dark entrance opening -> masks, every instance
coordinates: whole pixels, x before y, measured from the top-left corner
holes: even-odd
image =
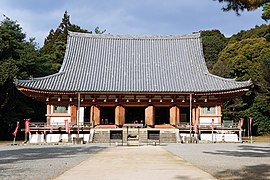
[[[109,125],[115,124],[115,107],[100,107],[100,121],[101,125],[107,125],[111,124]]]
[[[125,110],[125,123],[144,123],[145,121],[145,108],[143,107],[126,107]]]
[[[169,124],[170,110],[168,107],[156,107],[155,110],[155,123],[156,125],[165,124]]]
[[[180,110],[180,124],[186,125],[190,123],[190,108],[188,107],[181,107]]]
[[[90,107],[84,107],[84,124],[88,124],[89,126],[90,122]]]

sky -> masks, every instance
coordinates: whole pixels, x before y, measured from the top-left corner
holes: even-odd
[[[253,28],[257,25],[266,24],[260,17],[263,10],[260,9],[250,12],[242,12],[240,17],[233,12],[224,12],[220,9],[226,4],[211,0],[0,0],[0,20],[3,20],[3,15],[17,21],[21,26],[28,38],[35,38],[40,47],[42,47],[45,39],[51,29],[56,29],[61,22],[65,9],[69,13],[71,23],[79,26],[90,31],[95,29],[97,26],[102,30],[106,29],[106,33],[121,35],[176,35],[191,34],[199,31],[206,30],[219,29],[227,38],[242,30],[247,30]]]

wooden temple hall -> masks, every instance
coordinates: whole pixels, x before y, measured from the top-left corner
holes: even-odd
[[[170,132],[176,132],[176,136],[184,137],[191,133],[202,133],[202,139],[205,129],[205,139],[211,127],[226,133],[238,135],[233,130],[239,131],[239,127],[235,126],[224,127],[222,119],[221,106],[223,101],[240,96],[246,92],[251,84],[249,81],[239,82],[233,79],[222,78],[209,73],[205,63],[200,33],[195,33],[190,35],[156,36],[137,36],[93,34],[69,32],[64,60],[59,72],[48,76],[29,80],[17,80],[17,88],[26,95],[41,101],[47,104],[47,123],[38,123],[30,122],[31,137],[38,133],[43,132],[45,141],[58,141],[57,134],[61,134],[61,138],[65,137],[65,122],[68,122],[69,130],[67,134],[79,131],[83,134],[97,133],[88,136],[92,142],[102,141],[94,139],[100,131],[105,131],[127,129],[133,125],[141,128],[141,132],[146,132],[147,137],[147,130],[160,130],[163,135]],[[110,139],[111,135],[102,139]]]

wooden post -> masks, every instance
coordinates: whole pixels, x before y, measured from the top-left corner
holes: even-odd
[[[196,124],[196,107],[192,108],[192,123],[193,125]]]
[[[115,124],[118,125],[123,125],[125,122],[125,108],[122,106],[116,106],[115,109]]]
[[[221,119],[222,115],[221,104],[218,103],[217,108],[218,122],[219,125],[221,125]]]
[[[152,126],[155,125],[155,121],[154,119],[155,115],[154,110],[154,106],[148,106],[145,110],[145,124],[148,125]]]
[[[77,136],[79,139],[79,127],[80,113],[80,101],[81,103],[80,93],[78,93],[78,103],[77,116]]]
[[[93,125],[99,125],[100,123],[100,109],[97,107],[93,105],[94,106],[91,106],[90,118]]]
[[[51,125],[51,119],[50,114],[51,116],[51,105],[47,104],[47,119],[46,117],[47,121],[47,125]]]
[[[190,128],[190,140],[191,142],[191,138],[192,124],[192,95],[191,93],[189,99],[190,97],[190,124],[189,122]]]
[[[179,118],[179,113],[180,115],[179,111],[180,112],[178,107],[176,106],[174,106],[170,108],[170,124],[176,126],[179,124],[180,119]]]
[[[71,121],[72,125],[76,124],[77,118],[77,107],[75,105],[71,105],[70,107],[71,111]]]

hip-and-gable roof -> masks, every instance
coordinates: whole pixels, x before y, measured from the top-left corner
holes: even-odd
[[[123,36],[81,33],[69,32],[66,51],[63,63],[59,72],[56,74],[40,78],[35,78],[31,80],[18,80],[19,87],[44,91],[84,92],[121,92],[125,93],[132,92],[145,92],[149,93],[162,92],[184,93],[193,92],[216,92],[243,89],[251,85],[250,81],[238,82],[233,79],[222,78],[209,73],[205,63],[200,35],[199,33],[189,35],[177,36]]]

